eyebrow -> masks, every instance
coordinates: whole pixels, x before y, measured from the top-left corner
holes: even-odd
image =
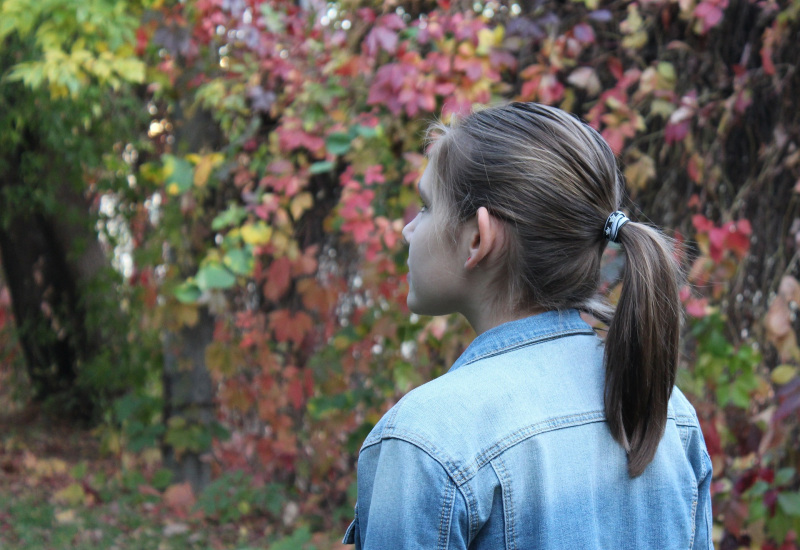
[[[427,195],[427,193],[423,192],[423,191],[421,187],[421,181],[422,180],[418,181],[417,186],[418,193],[422,199],[426,202],[429,202],[429,198]]]

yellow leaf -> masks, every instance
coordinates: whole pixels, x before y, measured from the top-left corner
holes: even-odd
[[[64,474],[67,472],[67,463],[60,459],[54,458],[52,459],[43,459],[35,461],[34,468],[35,473],[43,477],[49,477]]]
[[[274,253],[274,257],[280,257],[285,255],[288,247],[289,247],[289,239],[286,234],[282,232],[277,232],[274,236],[272,243],[275,249]]]
[[[273,230],[263,222],[256,222],[258,223],[245,225],[240,229],[242,238],[246,243],[256,246],[262,245],[268,243],[272,236]]]
[[[224,377],[232,375],[235,371],[236,365],[232,359],[231,346],[225,344],[221,342],[213,342],[207,346],[205,354],[206,365],[212,376],[219,375],[216,377]]]
[[[644,189],[647,185],[656,175],[654,161],[649,155],[643,155],[637,160],[626,167],[624,173],[626,179],[630,187],[637,190]]]
[[[176,320],[180,326],[192,327],[196,325],[198,321],[199,315],[197,306],[193,304],[187,304],[179,303],[174,306],[174,313]]]
[[[797,374],[797,367],[786,364],[782,364],[775,368],[771,373],[771,378],[772,382],[778,385],[784,385],[793,379]]]
[[[170,184],[169,184],[167,188],[168,195],[169,194],[175,196],[180,194],[179,186],[175,183],[174,182]]]
[[[73,483],[68,486],[56,492],[53,496],[53,500],[57,503],[64,504],[70,506],[77,506],[83,503],[85,500],[86,495],[81,485],[77,483]]]
[[[620,25],[620,29],[625,36],[622,41],[623,47],[634,49],[639,49],[646,45],[648,40],[647,32],[643,29],[644,25],[644,21],[641,16],[636,5],[632,4],[628,6],[628,16]]]
[[[296,221],[307,210],[313,205],[313,196],[308,192],[303,192],[294,197],[291,201],[290,206],[290,211],[293,217]]]
[[[55,518],[57,523],[62,524],[70,524],[75,522],[76,518],[76,513],[74,509],[70,509],[55,513]]]
[[[203,156],[191,155],[186,157],[196,163],[196,167],[193,181],[195,186],[202,187],[206,185],[209,176],[211,172],[225,157],[220,153],[213,153]],[[193,157],[197,159],[195,160],[188,157]]]
[[[502,25],[498,25],[494,30],[486,29],[481,29],[478,33],[478,46],[475,53],[481,56],[485,56],[489,54],[492,48],[502,42],[504,35],[504,28]]]

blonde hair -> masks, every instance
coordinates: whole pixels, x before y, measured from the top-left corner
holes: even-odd
[[[513,103],[479,110],[446,124],[435,123],[428,132],[433,141],[428,152],[434,175],[432,207],[443,214],[444,224],[452,230],[473,216],[481,205],[503,222],[511,237],[499,294],[518,312],[534,309],[560,310],[574,308],[588,312],[609,325],[605,349],[606,380],[605,403],[607,422],[616,440],[628,451],[630,476],[640,475],[654,455],[666,424],[667,405],[675,380],[680,328],[679,271],[668,239],[656,229],[632,221],[620,229],[619,240],[626,255],[621,294],[616,311],[598,296],[601,257],[606,245],[603,229],[608,215],[619,209],[624,187],[613,152],[597,131],[560,109],[532,103]]]

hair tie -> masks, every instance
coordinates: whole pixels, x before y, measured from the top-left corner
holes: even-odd
[[[620,228],[631,220],[621,211],[614,211],[607,219],[604,228],[604,235],[606,239],[617,244],[619,242],[618,237]]]

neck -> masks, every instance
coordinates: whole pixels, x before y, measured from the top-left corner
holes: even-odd
[[[478,336],[479,335],[495,327],[508,322],[524,318],[535,314],[544,312],[545,310],[541,308],[535,308],[514,311],[508,310],[501,310],[495,307],[488,307],[487,303],[484,307],[479,307],[471,311],[462,312]]]

